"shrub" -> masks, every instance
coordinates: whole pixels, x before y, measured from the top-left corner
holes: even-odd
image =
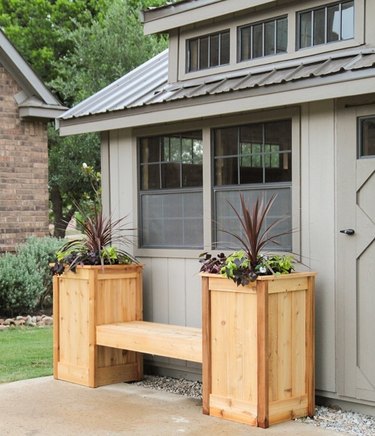
[[[50,272],[49,263],[53,262],[55,256],[55,252],[61,247],[62,241],[56,238],[46,237],[40,238],[32,237],[18,247],[15,254],[7,253],[0,257],[0,309],[3,314],[12,316],[23,313],[32,312],[43,307],[52,293],[52,278]]]

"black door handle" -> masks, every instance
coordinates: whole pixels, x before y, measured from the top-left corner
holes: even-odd
[[[350,236],[355,234],[355,230],[353,229],[344,229],[339,231],[341,232],[339,233],[342,233],[346,235],[349,235]]]

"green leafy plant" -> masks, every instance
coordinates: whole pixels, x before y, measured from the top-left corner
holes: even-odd
[[[262,251],[268,243],[279,245],[278,238],[284,235],[290,234],[291,230],[274,234],[275,227],[283,221],[283,218],[273,221],[270,225],[266,225],[266,218],[276,198],[275,194],[266,202],[261,198],[257,198],[252,208],[247,206],[242,194],[240,194],[241,208],[241,213],[236,210],[233,205],[229,203],[240,223],[242,233],[238,234],[225,230],[220,230],[232,236],[239,242],[241,249],[226,257],[223,254],[217,258],[205,253],[201,256],[200,261],[202,264],[200,272],[219,273],[233,280],[236,284],[245,286],[251,282],[256,280],[259,275],[282,274],[287,274],[293,271],[293,264],[294,260],[293,256],[289,255],[264,254]]]
[[[0,310],[2,315],[14,315],[33,312],[46,307],[52,304],[52,280],[49,269],[49,263],[53,261],[56,251],[62,246],[63,241],[50,237],[36,238],[38,237],[30,237],[26,242],[18,246],[15,254],[9,253],[0,256]]]
[[[74,271],[78,265],[101,265],[124,264],[137,263],[137,260],[124,248],[118,248],[118,246],[126,247],[132,244],[131,237],[127,234],[133,230],[128,228],[125,222],[126,217],[115,220],[104,217],[102,210],[100,208],[94,215],[85,217],[85,219],[76,218],[83,234],[81,238],[68,241],[56,254],[56,262],[52,269],[53,274],[62,274],[66,265],[70,270]]]

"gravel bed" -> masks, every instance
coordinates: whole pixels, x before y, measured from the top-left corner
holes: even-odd
[[[314,418],[301,418],[296,421],[300,422],[345,434],[359,436],[375,436],[375,417],[362,414],[355,412],[348,412],[317,405]],[[168,377],[154,376],[145,376],[144,381],[133,383],[136,385],[177,394],[197,399],[201,399],[201,390],[202,384],[198,381],[193,382],[183,379],[177,379]]]
[[[198,399],[202,398],[201,390],[202,384],[198,381],[191,381],[183,379],[177,379],[168,377],[154,376],[145,376],[144,380],[137,382],[133,383],[133,384],[161,391],[164,391],[192,398]]]

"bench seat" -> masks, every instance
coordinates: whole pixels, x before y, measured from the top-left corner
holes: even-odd
[[[131,321],[131,322],[107,324],[97,326],[96,331],[96,341],[97,345],[133,351],[166,357],[180,359],[195,362],[202,363],[202,330],[198,328],[180,326],[142,321]]]

